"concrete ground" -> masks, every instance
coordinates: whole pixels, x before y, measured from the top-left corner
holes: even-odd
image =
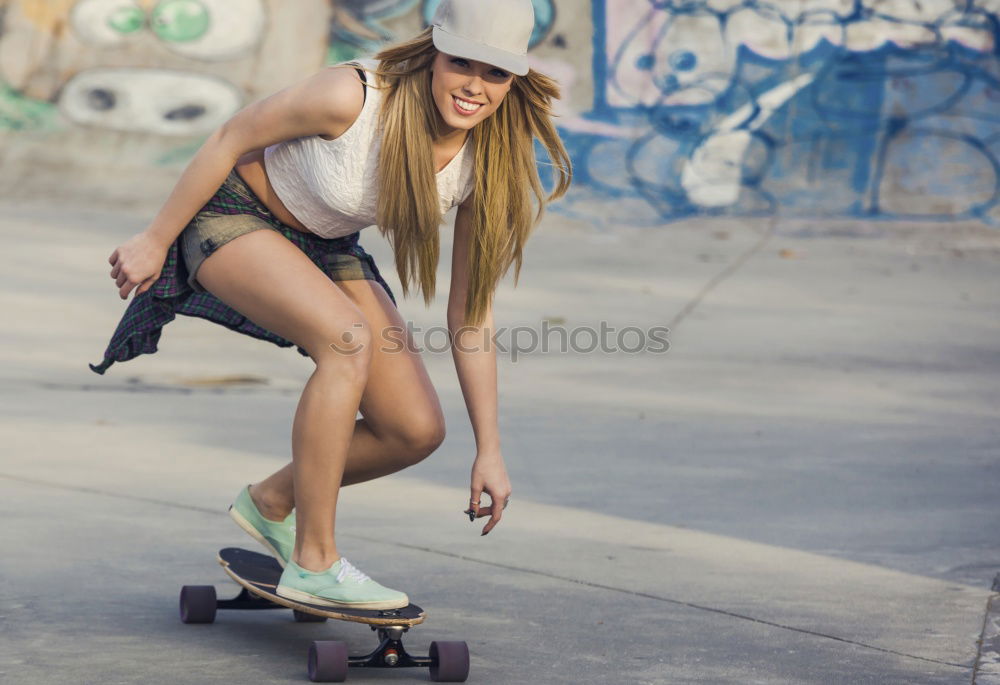
[[[532,352],[499,358],[502,445],[516,494],[502,524],[485,539],[463,515],[474,443],[449,352],[423,355],[447,415],[449,438],[431,458],[402,474],[344,490],[339,525],[342,552],[378,579],[408,592],[430,617],[406,637],[411,651],[423,652],[434,639],[465,639],[472,649],[472,683],[975,683],[1000,684],[1000,598],[990,589],[1000,568],[1000,289],[1000,232],[976,226],[698,220],[649,229],[595,228],[551,213],[530,243],[518,289],[508,280],[496,300],[497,325],[539,330],[542,320],[565,329],[669,326],[667,353]],[[0,513],[5,523],[0,568],[0,683],[303,682],[310,639],[345,639],[356,653],[374,646],[369,629],[348,623],[295,624],[285,612],[221,613],[215,625],[183,626],[175,613],[180,585],[215,583],[221,596],[237,592],[213,559],[219,546],[255,546],[224,514],[237,489],[288,459],[291,417],[311,363],[297,354],[196,319],[179,319],[165,328],[158,353],[114,366],[101,378],[85,366],[98,361],[123,308],[107,272],[110,251],[147,222],[156,208],[114,209],[5,201],[0,206],[2,330],[0,334]],[[444,294],[427,310],[417,298],[401,301],[402,316],[424,331],[444,324]],[[361,236],[401,298],[388,249],[373,228]],[[426,681],[423,671],[352,672],[351,681]],[[441,264],[450,264],[450,230],[445,230]]]

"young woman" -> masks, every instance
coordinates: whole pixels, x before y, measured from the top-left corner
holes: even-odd
[[[330,67],[237,113],[202,145],[151,226],[117,248],[109,259],[120,298],[136,292],[96,372],[155,349],[162,327],[178,313],[199,316],[282,346],[295,345],[316,364],[299,401],[293,425],[292,464],[241,491],[229,511],[238,524],[273,553],[285,568],[277,592],[289,598],[341,607],[394,609],[409,603],[405,593],[385,588],[340,557],[334,536],[338,488],[392,473],[426,458],[443,441],[445,430],[440,404],[389,288],[358,241],[359,230],[375,223],[391,244],[404,294],[416,283],[428,304],[434,294],[442,214],[457,204],[448,310],[454,360],[478,446],[471,477],[470,519],[489,516],[483,536],[499,523],[511,491],[497,429],[495,351],[487,342],[494,327],[491,304],[495,287],[513,263],[518,276],[523,247],[547,203],[565,193],[571,180],[571,163],[551,121],[551,101],[560,94],[554,81],[528,68],[526,52],[534,21],[531,0],[443,0],[431,27],[411,40],[380,52],[374,60]],[[538,176],[533,139],[544,144],[556,172],[553,192],[546,198]],[[484,491],[491,503],[479,504]]]

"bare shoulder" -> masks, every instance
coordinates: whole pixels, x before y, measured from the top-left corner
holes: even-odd
[[[365,98],[365,89],[355,67],[351,65],[339,65],[324,68],[314,76],[310,85],[315,95],[317,104],[326,114],[327,125],[321,135],[325,138],[332,139],[340,136],[356,121],[363,107]]]
[[[253,103],[236,114],[222,128],[223,135],[239,154],[286,140],[313,135],[335,138],[348,129],[360,114],[364,100],[364,93],[358,73],[351,67],[338,66],[324,68],[308,77],[260,101]]]

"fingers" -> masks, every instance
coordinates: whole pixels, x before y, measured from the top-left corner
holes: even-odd
[[[469,507],[465,512],[470,517],[470,522],[475,520],[480,514],[480,502],[483,490],[481,485],[473,485],[471,488]]]
[[[485,536],[500,522],[502,515],[503,507],[499,505],[490,505],[491,512],[490,519],[484,527],[481,533],[481,536]]]
[[[470,521],[480,518],[488,517],[492,515],[492,508],[490,504],[485,506],[479,506],[478,511],[474,515],[470,516]]]
[[[482,517],[489,516],[489,520],[484,527],[481,533],[482,537],[486,535],[501,521],[503,513],[510,496],[509,493],[502,496],[493,494],[487,491],[491,498],[491,502],[489,506],[481,506],[478,511],[477,518]]]
[[[112,279],[117,279],[120,274],[122,266],[118,249],[116,249],[109,258],[108,260],[112,267],[110,274]]]
[[[128,280],[127,276],[123,270],[118,248],[116,249],[109,258],[109,262],[112,266],[110,273],[110,277],[115,280],[116,285],[118,288],[121,299],[126,299],[133,286],[125,287]]]
[[[119,294],[122,300],[127,299],[130,292],[138,286],[148,283],[146,289],[154,283],[155,279],[148,279],[145,281],[141,281],[128,277],[123,273],[118,276],[116,283],[119,288]],[[144,290],[140,289],[136,291],[136,295],[141,294]]]
[[[126,299],[131,291],[135,288],[135,295],[137,296],[147,291],[158,279],[160,274],[158,273],[141,281],[138,277],[129,277],[124,270],[119,271],[120,264],[112,270],[112,275],[118,288],[121,299]]]

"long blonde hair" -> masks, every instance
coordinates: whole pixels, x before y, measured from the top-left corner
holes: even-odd
[[[473,237],[469,252],[469,285],[463,318],[468,325],[481,326],[498,283],[514,263],[514,281],[517,285],[524,245],[541,218],[546,204],[566,194],[572,178],[572,164],[552,121],[552,100],[561,96],[557,82],[531,69],[526,76],[513,76],[511,88],[496,111],[470,131],[469,150],[474,152],[475,204],[472,219]],[[383,136],[379,155],[377,217],[379,229],[393,247],[397,272],[406,296],[412,283],[418,284],[428,305],[434,296],[439,252],[439,227],[442,222],[431,143],[442,122],[431,91],[431,65],[437,54],[430,28],[410,40],[378,52],[377,87],[385,89],[379,121]],[[540,181],[534,149],[534,138],[540,139],[557,174],[552,192],[547,197]],[[532,208],[532,194],[537,202],[537,209]]]

